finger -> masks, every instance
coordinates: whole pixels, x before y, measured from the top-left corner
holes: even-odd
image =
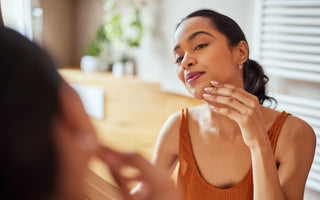
[[[141,170],[142,171],[148,171],[153,170],[154,166],[149,162],[151,161],[146,160],[144,157],[139,154],[135,153],[118,153],[118,157],[126,164]]]
[[[211,83],[213,87],[222,88],[227,88],[232,90],[236,90],[241,93],[245,96],[249,98],[253,98],[253,100],[256,96],[248,92],[242,88],[238,87],[234,85],[225,83],[221,83],[213,81],[211,81]]]
[[[121,171],[125,165],[125,161],[124,163],[120,158],[118,153],[106,147],[100,146],[98,152],[97,151],[97,156],[107,164],[110,170],[110,172],[112,176],[122,192],[122,194],[125,200],[133,200],[133,198],[130,194],[128,186],[128,183],[136,179],[137,178],[128,178],[122,175]]]
[[[101,146],[97,152],[97,156],[102,160],[109,166],[111,166],[115,169],[121,169],[121,170],[132,167],[131,168],[131,172],[135,170],[135,175],[131,177],[127,177],[128,182],[129,181],[144,181],[149,180],[153,175],[154,177],[154,167],[145,159],[139,154],[133,153],[125,153],[117,152],[106,147]],[[133,173],[127,173],[127,175],[131,174]]]
[[[213,86],[215,87],[208,87],[204,89],[207,93],[219,95],[224,96],[228,96],[232,97],[236,99],[245,105],[249,106],[251,108],[255,108],[259,102],[257,97],[256,96],[249,93],[243,89],[229,84],[224,84],[218,83],[220,84]]]
[[[97,151],[96,154],[96,156],[109,165],[109,164],[116,165],[121,166],[119,165],[124,165],[124,164],[123,160],[119,159],[119,153],[109,148],[104,146],[100,146]]]
[[[236,111],[230,108],[223,108],[219,107],[209,106],[210,110],[215,111],[213,112],[221,114],[237,122],[239,122],[241,118],[245,118],[243,117],[245,116]]]
[[[134,153],[130,153],[118,152],[109,148],[104,146],[100,146],[97,151],[96,154],[100,159],[104,161],[108,164],[111,164],[119,166],[132,165],[137,165],[137,162],[134,160],[142,160],[139,162],[144,162],[141,165],[148,163],[148,162],[141,159],[139,154]]]
[[[240,101],[241,102],[246,102],[248,99],[248,97],[244,95],[240,89],[238,88],[227,88],[222,86],[220,87],[208,87],[204,88],[205,92],[211,94],[225,96],[232,97]]]
[[[123,164],[130,164],[140,166],[144,166],[145,164],[149,165],[151,164],[140,155],[141,154],[134,153],[118,152],[109,148],[104,146],[100,146],[97,152],[97,156],[102,158],[103,159],[107,159],[106,161],[111,160],[109,159],[114,159],[118,162],[122,163]]]
[[[231,108],[242,114],[246,114],[245,115],[250,113],[252,109],[246,106],[242,103],[232,97],[219,96],[215,95],[207,94],[203,94],[204,99],[207,101],[220,104],[219,107],[220,105]]]
[[[117,168],[112,167],[112,165],[109,165],[109,168],[112,176],[122,192],[121,194],[122,194],[124,200],[133,200],[133,198],[130,194],[130,191],[127,185],[126,178],[123,177],[119,172]]]

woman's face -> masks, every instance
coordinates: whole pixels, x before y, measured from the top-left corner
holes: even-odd
[[[185,86],[191,95],[198,99],[202,99],[204,88],[211,86],[210,81],[217,81],[223,83],[228,83],[239,86],[242,86],[242,74],[238,67],[239,63],[236,52],[228,44],[227,38],[221,33],[213,28],[210,19],[202,17],[193,17],[184,21],[178,28],[175,33],[174,40],[174,56],[177,66],[177,74],[179,78]]]
[[[88,162],[90,158],[95,152],[98,146],[98,143],[96,137],[96,133],[90,120],[84,109],[79,97],[71,87],[67,86],[62,86],[60,93],[61,113],[54,119],[55,138],[58,152],[59,164],[58,188],[57,195],[62,198],[71,200],[76,199],[83,199],[84,180],[87,170]]]

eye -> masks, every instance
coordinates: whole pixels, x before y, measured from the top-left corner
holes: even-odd
[[[180,64],[182,62],[183,58],[184,57],[178,57],[175,62],[175,64]]]
[[[209,45],[207,44],[200,44],[196,46],[194,50],[198,50],[203,48]]]

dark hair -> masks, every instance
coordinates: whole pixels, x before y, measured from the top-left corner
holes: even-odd
[[[2,117],[1,124],[0,157],[1,161],[0,168],[0,175],[1,195],[3,199],[11,200],[16,199],[46,199],[55,192],[58,167],[58,161],[56,153],[56,147],[53,136],[53,117],[60,111],[59,102],[59,89],[63,81],[57,71],[52,61],[44,50],[15,31],[4,27],[0,27],[0,57],[1,75],[0,82],[1,88],[0,109]]]
[[[214,11],[205,9],[204,9],[193,12],[184,18],[178,23],[177,28],[181,25],[181,23],[187,19],[194,17],[203,17],[211,19],[212,25],[213,27],[227,37],[230,47],[234,47],[241,41],[247,41],[243,32],[237,23],[232,19],[224,15]],[[275,100],[275,99],[266,95],[266,84],[269,80],[267,76],[265,75],[263,70],[261,66],[255,61],[248,58],[243,67],[243,81],[245,90],[250,93],[258,97],[260,105],[261,104],[267,99],[270,103]]]

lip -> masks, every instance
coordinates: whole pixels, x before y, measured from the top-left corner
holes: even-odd
[[[197,71],[193,71],[195,72],[190,72],[186,75],[185,79],[188,84],[191,84],[201,77],[205,72]]]

